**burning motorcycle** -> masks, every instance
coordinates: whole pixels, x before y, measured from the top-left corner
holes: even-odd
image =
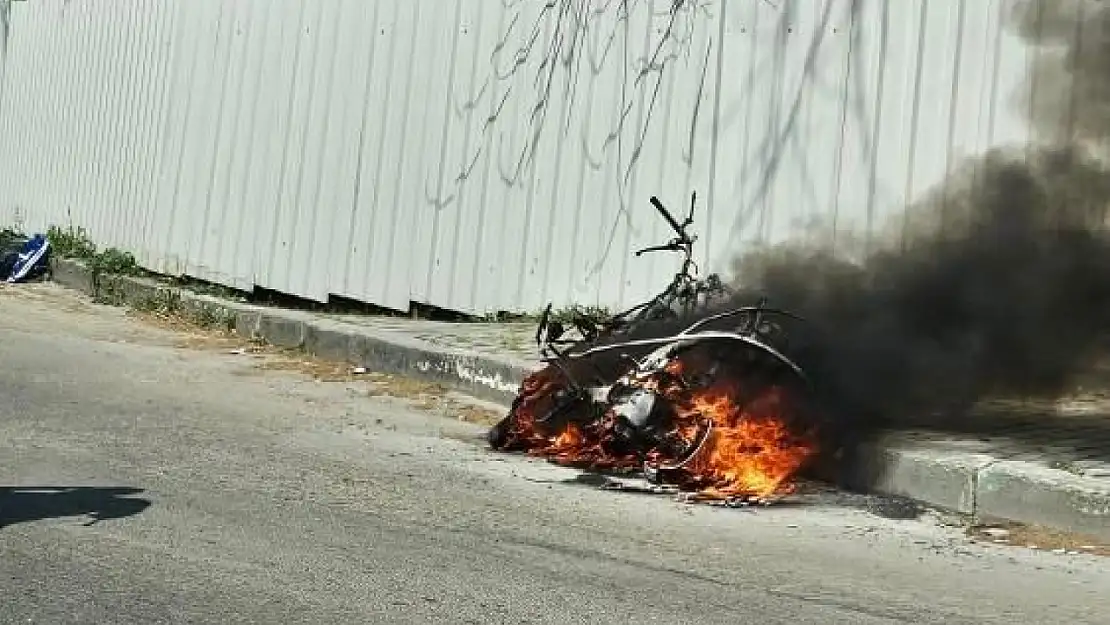
[[[769,307],[764,297],[755,304],[706,313],[715,300],[727,300],[732,295],[716,273],[700,279],[691,253],[697,237],[689,232],[697,196],[693,193],[686,218],[679,222],[656,196],[649,201],[676,234],[669,242],[636,251],[637,257],[654,252],[681,253],[681,267],[665,290],[646,302],[601,320],[575,314],[566,324],[553,318],[551,304],[543,311],[535,336],[545,366],[525,379],[506,417],[488,431],[491,448],[504,451],[525,451],[562,463],[597,469],[638,471],[654,485],[668,484],[696,493],[696,497],[729,500],[763,499],[789,489],[791,480],[816,453],[817,446],[811,411],[807,404],[809,381],[801,367],[786,354],[790,325],[803,321],[791,313]]]

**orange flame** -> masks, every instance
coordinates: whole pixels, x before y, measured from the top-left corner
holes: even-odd
[[[654,390],[674,407],[674,434],[692,444],[707,421],[713,428],[697,452],[674,477],[678,485],[704,499],[763,498],[792,491],[793,479],[818,450],[811,432],[797,433],[790,425],[794,410],[784,389],[729,377],[717,381],[708,387],[689,390],[678,384],[667,384],[659,376],[644,381],[643,385]],[[546,369],[532,375],[522,387],[522,399],[517,411],[515,439],[533,455],[545,457],[559,463],[598,469],[639,468],[640,460],[634,451],[614,448],[614,415],[608,414],[598,421],[582,426],[572,423],[557,432],[540,432],[534,416],[550,406],[550,395],[566,382],[556,370]],[[665,374],[678,377],[687,369],[694,369],[696,363],[676,360],[668,365]],[[647,453],[649,461],[668,462],[658,450]]]
[[[781,389],[771,388],[753,401],[743,405],[724,388],[694,393],[680,410],[685,410],[682,421],[692,421],[699,416],[713,423],[713,429],[702,448],[691,461],[687,469],[701,496],[712,498],[725,498],[747,496],[762,498],[789,491],[792,487],[789,482],[816,452],[816,445],[807,437],[794,434],[783,417],[787,409]]]

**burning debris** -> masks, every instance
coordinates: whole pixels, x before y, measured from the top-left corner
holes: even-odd
[[[561,464],[606,471],[639,471],[654,484],[672,484],[688,494],[690,499],[744,503],[790,492],[794,479],[819,452],[815,414],[806,404],[809,383],[801,368],[774,346],[785,341],[784,324],[797,318],[785,312],[766,307],[766,301],[701,318],[675,334],[635,339],[644,328],[685,318],[726,290],[714,274],[700,281],[692,273],[691,249],[695,238],[686,232],[693,218],[693,197],[689,214],[681,224],[654,197],[651,202],[678,235],[672,241],[637,252],[674,251],[685,254],[682,269],[663,293],[646,303],[601,322],[579,318],[572,321],[577,338],[566,338],[568,331],[546,311],[535,336],[548,365],[525,380],[508,415],[490,431],[490,443],[496,450],[523,451]]]
[[[569,397],[567,379],[554,366],[541,370],[524,382],[522,392],[499,449],[520,450],[564,464],[594,470],[642,470],[655,481],[671,483],[697,494],[698,498],[728,500],[753,498],[762,499],[789,491],[791,480],[817,452],[816,438],[796,427],[798,408],[790,404],[790,392],[783,387],[747,382],[741,374],[721,375],[706,384],[692,384],[687,377],[698,363],[695,354],[682,354],[669,361],[662,370],[626,382],[626,389],[613,388],[608,395],[616,400],[600,406],[580,404],[559,420],[556,414],[558,397]],[[658,403],[639,415],[629,414],[628,406],[641,406]]]

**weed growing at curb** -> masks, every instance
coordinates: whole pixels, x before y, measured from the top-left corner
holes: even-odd
[[[70,226],[64,228],[50,225],[46,235],[57,257],[79,260],[85,263],[91,274],[93,285],[93,299],[100,303],[119,305],[124,303],[124,296],[114,276],[132,276],[144,274],[131,253],[112,247],[99,251],[85,228]]]
[[[182,297],[181,291],[170,288],[159,288],[151,294],[136,299],[129,304],[133,310],[163,317],[180,319],[190,325],[206,330],[213,330],[225,333],[234,333],[236,329],[236,314],[217,304],[188,300]]]
[[[97,252],[95,245],[84,228],[70,226],[63,228],[56,226],[49,226],[46,235],[55,253],[60,257],[87,260],[95,256]]]
[[[608,319],[611,315],[610,311],[607,307],[574,305],[569,307],[558,309],[553,309],[551,315],[552,319],[564,324],[568,324],[577,318],[586,320],[590,322],[597,323]]]
[[[567,325],[576,319],[582,319],[596,323],[608,319],[612,314],[609,308],[600,306],[591,306],[574,305],[551,310],[551,319]],[[493,323],[502,322],[538,322],[542,315],[542,311],[523,314],[492,313],[482,317],[480,321]]]
[[[151,293],[128,299],[123,287],[125,277],[150,277],[149,272],[144,271],[131,253],[114,247],[99,250],[85,228],[50,226],[46,235],[56,255],[61,258],[81,261],[89,269],[92,283],[92,297],[97,303],[128,307],[137,312],[147,313],[164,318],[177,319],[200,329],[234,333],[236,324],[235,313],[215,303],[203,302],[183,297],[180,289],[169,286],[155,288]],[[226,296],[225,289],[210,289],[220,296]],[[177,280],[183,286],[195,286],[184,280]]]
[[[0,247],[7,247],[25,238],[23,233],[15,229],[5,228],[0,230]]]

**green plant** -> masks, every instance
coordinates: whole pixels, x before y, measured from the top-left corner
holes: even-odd
[[[137,272],[138,264],[132,254],[114,247],[99,251],[85,228],[69,226],[64,228],[57,226],[50,226],[47,231],[47,237],[55,253],[60,257],[84,260],[94,272],[117,274],[132,274]]]
[[[163,315],[175,315],[180,312],[182,298],[179,290],[174,289],[158,289],[152,293],[143,297],[136,298],[132,303],[132,307],[139,311]]]
[[[0,245],[6,244],[12,241],[20,240],[24,238],[24,234],[20,230],[9,228],[0,229]]]
[[[208,295],[219,298],[236,301],[247,301],[242,291],[218,284],[205,282],[205,281],[184,276],[163,277],[158,278],[160,281],[186,291],[194,293]]]
[[[134,300],[131,305],[133,309],[166,317],[176,317],[203,329],[214,329],[226,332],[234,332],[236,325],[236,316],[234,312],[218,304],[192,299],[187,299],[181,289],[169,287],[161,287],[152,293]]]
[[[131,253],[114,248],[110,248],[94,253],[88,260],[89,267],[95,273],[99,273],[119,275],[133,275],[137,273],[139,268],[136,260]]]
[[[69,226],[62,228],[58,226],[49,226],[46,235],[55,254],[63,258],[84,259],[89,259],[96,255],[97,250],[95,245],[84,228]]]
[[[229,333],[234,332],[236,328],[236,314],[220,305],[200,303],[192,312],[189,318],[193,323],[205,329],[213,329]]]
[[[551,320],[570,325],[574,319],[582,319],[596,323],[608,319],[612,314],[609,308],[601,306],[591,306],[574,305],[551,310]],[[534,313],[515,314],[504,312],[489,313],[475,319],[479,321],[489,323],[518,322],[538,322],[542,315],[542,310]]]
[[[553,309],[551,313],[551,319],[564,324],[569,324],[576,319],[582,319],[596,323],[606,320],[612,315],[610,311],[607,307],[573,305],[573,306],[557,309]]]
[[[47,237],[56,255],[62,258],[74,259],[83,261],[90,271],[95,301],[116,304],[122,302],[122,296],[116,280],[107,276],[134,275],[142,273],[132,253],[112,247],[99,251],[85,228],[70,225],[65,227],[51,226],[47,229]]]
[[[126,302],[126,298],[121,288],[121,277],[138,273],[138,267],[134,257],[129,253],[114,248],[110,248],[100,252],[94,252],[91,257],[85,259],[90,273],[94,300],[105,304],[120,305]]]

